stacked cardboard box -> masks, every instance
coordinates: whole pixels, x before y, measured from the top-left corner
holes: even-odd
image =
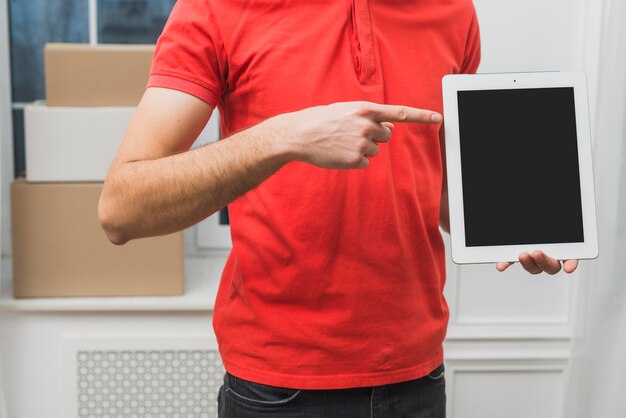
[[[119,248],[108,242],[98,222],[97,209],[100,192],[109,166],[120,144],[131,116],[145,89],[154,46],[107,45],[103,46],[49,44],[45,48],[47,105],[38,102],[25,108],[25,135],[27,178],[16,180],[12,186],[12,216],[14,297],[75,296],[181,295],[183,291],[183,244],[182,233],[133,241]]]
[[[48,106],[135,106],[139,103],[147,84],[152,56],[154,52],[154,45],[110,45],[62,44],[51,43],[45,46],[45,66],[46,98]]]
[[[25,105],[25,151],[27,172],[26,177],[29,182],[81,182],[85,181],[100,182],[104,181],[110,165],[120,145],[135,108],[131,107],[53,107],[41,102]]]
[[[13,248],[14,296],[19,297],[58,296],[178,295],[183,291],[182,269],[183,251],[182,233],[177,233],[166,236],[132,241],[123,246],[115,246],[108,241],[99,224],[97,209],[102,183],[28,183],[21,178],[12,183],[11,193]]]

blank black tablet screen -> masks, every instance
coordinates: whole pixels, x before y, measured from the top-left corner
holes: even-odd
[[[556,88],[465,91],[458,91],[458,98],[462,180],[466,246],[481,246],[583,242],[583,230],[574,99],[574,88]]]

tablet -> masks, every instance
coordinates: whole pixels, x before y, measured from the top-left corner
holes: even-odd
[[[540,250],[557,259],[585,259],[598,257],[598,247],[586,78],[583,73],[565,72],[480,74],[476,75],[447,75],[443,79],[444,116],[452,259],[457,264],[516,261],[520,253]]]

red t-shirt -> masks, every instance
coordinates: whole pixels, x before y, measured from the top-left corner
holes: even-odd
[[[364,170],[329,170],[294,161],[229,205],[233,247],[224,270],[214,311],[214,326],[226,370],[241,378],[270,385],[307,389],[329,389],[387,384],[422,377],[443,361],[442,342],[446,332],[448,309],[442,294],[445,277],[444,249],[438,225],[442,176],[438,126],[397,123],[391,139]],[[177,89],[198,97],[219,108],[224,137],[281,113],[334,102],[360,100],[413,106],[442,112],[441,77],[447,73],[475,72],[480,54],[478,27],[472,0],[441,0],[397,1],[337,0],[318,2],[262,0],[178,0],[157,45],[148,86]]]

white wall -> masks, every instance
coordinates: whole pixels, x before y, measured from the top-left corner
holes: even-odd
[[[626,137],[626,39],[626,3],[622,0],[608,0],[598,8],[604,19],[602,35],[601,61],[595,125],[594,132],[596,139],[594,155],[600,253],[599,258],[589,266],[589,274],[582,283],[580,295],[582,305],[577,326],[577,338],[575,345],[566,416],[573,418],[606,418],[623,417],[626,409],[626,398],[622,395],[626,384],[626,361],[624,355],[626,351],[626,230]],[[599,363],[610,364],[609,368],[598,367]]]
[[[581,69],[583,31],[580,26],[584,23],[582,14],[584,0],[475,0],[482,35],[483,59],[479,72],[561,71]]]
[[[563,417],[564,393],[567,385],[577,303],[577,289],[581,271],[569,276],[561,273],[553,277],[545,275],[531,276],[515,264],[503,274],[497,272],[494,265],[457,266],[449,262],[446,292],[451,310],[451,319],[446,347],[449,415],[453,418],[480,418],[513,417],[554,418]],[[573,71],[587,70],[590,74],[592,97],[595,90],[595,71],[599,38],[595,35],[598,30],[597,15],[586,10],[599,2],[592,0],[474,0],[481,28],[482,48],[482,62],[478,72]]]

